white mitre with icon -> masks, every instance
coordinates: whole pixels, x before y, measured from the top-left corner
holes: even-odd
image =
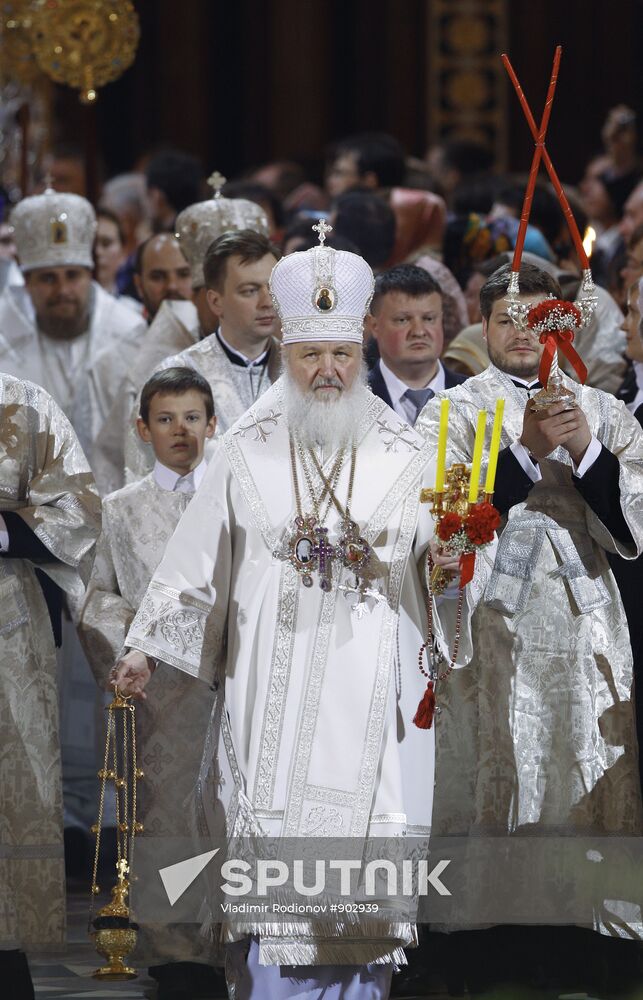
[[[362,342],[364,319],[372,298],[375,284],[373,272],[367,262],[357,254],[334,249],[325,245],[326,234],[333,228],[321,218],[312,228],[319,233],[319,245],[308,250],[294,253],[282,258],[274,267],[270,280],[271,295],[282,326],[282,341],[284,345],[306,341],[343,341]]]
[[[63,266],[81,266],[94,269],[93,248],[96,229],[96,217],[93,207],[87,199],[76,194],[56,192],[49,187],[42,194],[26,197],[16,205],[11,214],[9,222],[11,226],[21,269],[25,272],[40,268]]]

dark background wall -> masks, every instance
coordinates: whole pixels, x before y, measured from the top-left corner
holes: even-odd
[[[432,0],[155,0],[137,0],[142,32],[136,63],[120,80],[102,89],[96,109],[98,142],[108,175],[130,168],[137,158],[152,148],[171,143],[199,155],[206,169],[218,168],[230,177],[244,168],[278,157],[296,158],[313,167],[319,166],[324,146],[332,139],[363,128],[394,132],[411,154],[422,156],[429,142],[430,102],[437,99],[428,84],[429,36]],[[565,49],[547,145],[561,176],[575,182],[599,142],[600,127],[608,109],[618,102],[629,103],[643,116],[643,2],[639,0],[506,0],[505,11],[508,50],[536,116],[540,117],[555,44],[560,41]],[[522,170],[529,165],[532,146],[513,90],[507,94],[507,169]],[[62,138],[81,138],[87,126],[73,92],[57,87],[56,112]],[[451,7],[483,12],[493,0],[451,0]]]

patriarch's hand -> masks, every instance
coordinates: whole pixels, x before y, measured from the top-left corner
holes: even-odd
[[[155,664],[153,660],[137,650],[131,650],[117,662],[110,674],[110,687],[117,688],[124,695],[146,700],[144,689],[154,672]]]

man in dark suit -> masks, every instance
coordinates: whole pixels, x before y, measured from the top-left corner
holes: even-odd
[[[412,426],[426,403],[435,393],[465,381],[465,376],[445,369],[440,360],[444,340],[442,324],[442,293],[439,285],[426,270],[410,264],[401,264],[378,275],[370,311],[366,318],[366,327],[379,351],[379,358],[369,374],[370,389]]]

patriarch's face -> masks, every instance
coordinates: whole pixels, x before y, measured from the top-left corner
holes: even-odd
[[[312,399],[331,403],[337,401],[343,394],[352,387],[360,371],[362,358],[360,345],[353,342],[340,343],[320,341],[291,344],[284,348],[288,371],[302,393],[309,393]]]

